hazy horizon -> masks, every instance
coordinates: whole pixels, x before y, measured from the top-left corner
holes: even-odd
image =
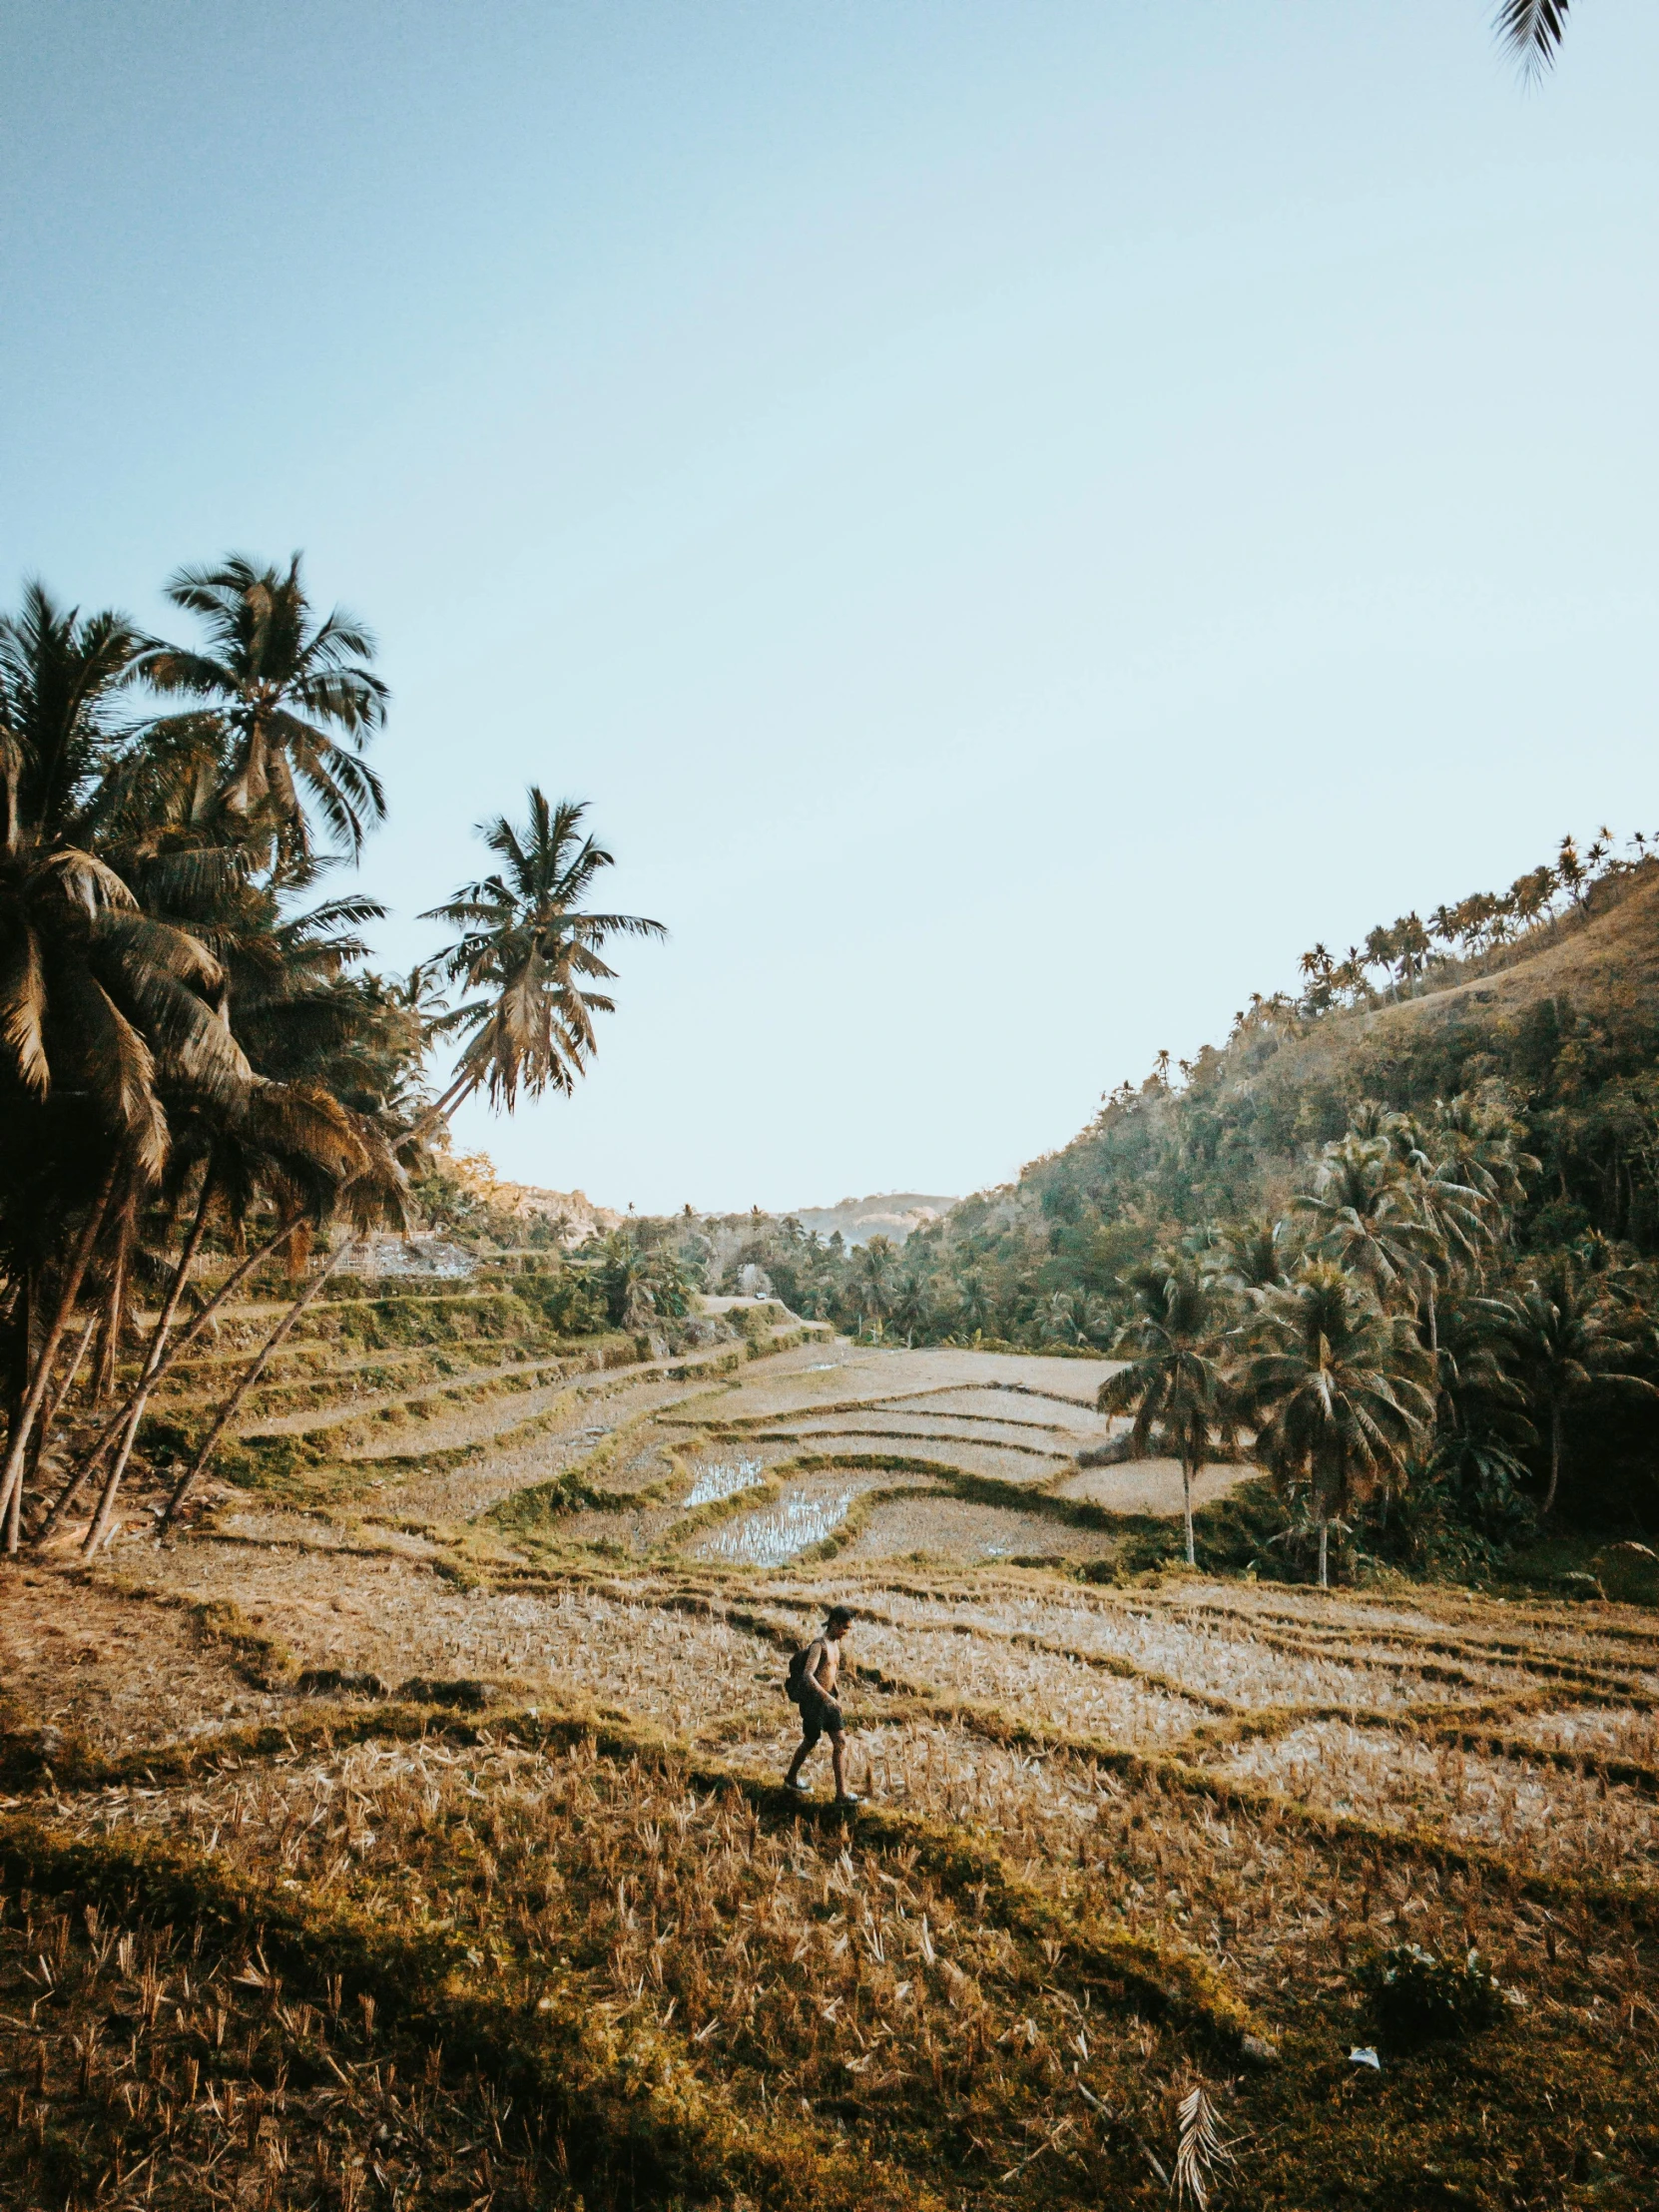
[[[457,1118],[457,1150],[487,1149],[504,1177],[648,1211],[834,1206],[808,1192],[972,1192],[1071,1138],[1110,1085],[1222,1037],[1250,991],[1290,986],[1301,949],[1516,876],[1571,830],[1658,829],[1650,632],[1656,597],[1654,13],[1624,0],[1574,10],[1558,68],[1529,86],[1494,45],[1486,0],[1367,8],[907,5],[812,11],[291,6],[277,15],[94,0],[1,23],[0,605],[26,577],[181,633],[159,590],[179,562],[302,549],[317,602],[344,601],[377,631],[394,710],[373,756],[392,801],[359,879],[390,905],[380,964],[405,968],[434,941],[416,916],[480,867],[472,822],[519,806],[528,780],[583,798],[619,861],[607,898],[670,923],[667,945],[628,947],[596,1066],[574,1101]]]

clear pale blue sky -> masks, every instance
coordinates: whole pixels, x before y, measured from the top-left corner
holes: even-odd
[[[1656,828],[1658,10],[1637,0],[1583,0],[1554,77],[1528,90],[1491,43],[1487,0],[1086,0],[611,5],[19,0],[0,17],[0,587],[38,571],[62,594],[163,620],[157,587],[179,561],[304,548],[318,598],[344,600],[378,629],[396,711],[377,752],[394,810],[363,870],[392,908],[385,957],[404,965],[431,941],[413,916],[474,870],[473,820],[516,803],[527,779],[592,799],[621,899],[672,924],[670,944],[625,952],[618,1013],[579,1100],[459,1123],[513,1175],[644,1208],[805,1204],[882,1188],[967,1191],[1070,1136],[1109,1084],[1221,1034],[1248,992],[1289,983],[1302,947],[1515,875],[1569,827]]]

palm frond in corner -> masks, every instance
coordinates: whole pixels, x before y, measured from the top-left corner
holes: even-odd
[[[1173,2190],[1178,2206],[1190,2201],[1202,2212],[1206,2212],[1216,2167],[1235,2162],[1228,2139],[1222,2134],[1216,2109],[1201,2080],[1187,2093],[1178,2107],[1179,2130]]]
[[[1500,0],[1494,26],[1500,39],[1531,74],[1551,66],[1562,41],[1569,0]]]

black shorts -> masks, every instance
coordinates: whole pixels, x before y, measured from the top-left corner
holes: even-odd
[[[810,1748],[825,1734],[832,1736],[842,1733],[844,1725],[840,1705],[813,1687],[804,1688],[800,1706],[804,1744]]]

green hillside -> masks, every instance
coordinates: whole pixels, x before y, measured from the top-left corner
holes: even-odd
[[[1502,900],[1483,895],[1379,929],[1340,963],[1318,946],[1303,958],[1304,995],[1253,998],[1224,1044],[1107,1095],[1096,1118],[1064,1148],[1031,1164],[1014,1184],[967,1199],[895,1249],[828,1246],[789,1221],[756,1228],[729,1265],[759,1265],[790,1305],[867,1336],[1100,1354],[1114,1348],[1135,1307],[1129,1277],[1160,1255],[1226,1254],[1254,1227],[1286,1264],[1312,1255],[1306,1197],[1345,1143],[1434,1151],[1446,1113],[1501,1125],[1518,1170],[1477,1256],[1445,1251],[1433,1262],[1460,1383],[1479,1374],[1481,1402],[1457,1417],[1467,1450],[1484,1452],[1478,1523],[1512,1547],[1555,1465],[1567,1518],[1641,1540],[1659,1525],[1655,1401],[1641,1386],[1659,1379],[1659,865],[1644,855],[1585,870],[1568,839],[1559,865],[1523,878]],[[1549,1381],[1506,1324],[1532,1298],[1559,1315],[1560,1293],[1598,1338],[1600,1367],[1580,1383]],[[1489,1469],[1502,1464],[1503,1511],[1494,1517]],[[1416,1300],[1425,1343],[1430,1332],[1425,1287]],[[1563,1431],[1553,1461],[1545,1443],[1553,1422]]]
[[[1010,1227],[1027,1226],[1032,1212],[1068,1232],[1050,1243],[1072,1277],[1105,1289],[1117,1267],[1172,1225],[1251,1212],[1283,1201],[1315,1147],[1341,1135],[1363,1099],[1418,1112],[1439,1098],[1499,1083],[1526,1125],[1528,1146],[1543,1164],[1518,1225],[1522,1243],[1537,1249],[1594,1230],[1652,1254],[1659,1245],[1659,870],[1651,863],[1603,892],[1605,907],[1541,930],[1505,964],[1492,956],[1456,965],[1399,1000],[1313,1016],[1279,1001],[1243,1019],[1225,1049],[1201,1052],[1182,1088],[1155,1074],[1138,1092],[1116,1094],[1071,1145],[1027,1169],[1002,1215]],[[952,1226],[959,1232],[998,1214],[1000,1195],[959,1208]]]

